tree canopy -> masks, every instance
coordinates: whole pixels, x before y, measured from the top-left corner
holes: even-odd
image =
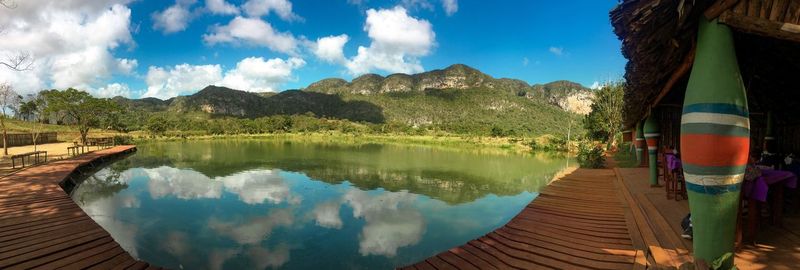
[[[589,138],[604,140],[611,145],[615,137],[622,127],[623,116],[622,114],[624,103],[624,89],[626,85],[624,81],[617,81],[613,82],[609,82],[604,85],[595,93],[594,102],[591,106],[592,110],[584,119],[584,125],[587,130]]]
[[[108,124],[113,116],[119,111],[118,105],[110,100],[92,97],[89,93],[71,88],[62,91],[56,90],[49,90],[40,92],[46,103],[45,114],[56,117],[58,121],[67,124],[77,125],[81,136],[81,142],[85,144],[88,133],[91,128],[108,128],[102,124]]]

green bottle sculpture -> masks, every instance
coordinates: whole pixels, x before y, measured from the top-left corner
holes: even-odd
[[[644,124],[644,137],[647,145],[649,161],[649,168],[650,184],[652,188],[658,186],[658,164],[657,160],[658,148],[658,141],[660,136],[658,124],[654,116],[650,114],[647,118]]]
[[[695,257],[710,263],[726,254],[734,252],[735,228],[741,185],[748,160],[750,127],[749,115],[745,89],[738,66],[732,32],[728,26],[700,17],[696,55],[686,91],[681,122],[681,152],[693,226],[693,244]],[[733,256],[723,263],[724,270],[733,266]]]

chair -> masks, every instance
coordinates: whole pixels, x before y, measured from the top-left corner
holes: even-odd
[[[670,168],[670,160],[678,157],[674,155],[672,149],[664,147],[663,152],[663,158],[664,162],[663,166],[665,183],[666,195],[667,199],[673,199],[677,201],[680,200],[679,196],[685,199],[687,199],[685,182],[683,174],[682,166],[677,166],[673,168]]]

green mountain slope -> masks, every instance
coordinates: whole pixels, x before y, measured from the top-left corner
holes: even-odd
[[[114,98],[122,105],[141,117],[150,113],[166,113],[196,117],[229,117],[252,118],[277,115],[311,114],[321,117],[379,124],[398,125],[457,133],[488,134],[500,130],[507,134],[526,135],[565,134],[571,123],[579,123],[580,115],[565,111],[558,101],[577,95],[587,95],[592,92],[579,84],[563,81],[542,85],[529,85],[523,81],[511,79],[496,79],[466,65],[454,65],[447,68],[412,75],[394,74],[385,77],[374,74],[361,75],[350,82],[338,78],[324,79],[301,90],[289,90],[278,93],[253,93],[214,86],[210,86],[190,96],[183,96],[163,101],[151,98],[135,100]]]

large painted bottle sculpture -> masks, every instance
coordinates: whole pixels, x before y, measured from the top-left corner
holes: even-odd
[[[694,240],[693,244],[695,257],[710,263],[726,254],[734,251],[735,228],[741,185],[748,160],[750,125],[745,89],[737,63],[732,33],[729,27],[715,21],[708,21],[700,17],[696,55],[686,91],[681,122],[681,151],[692,219]],[[722,266],[728,270],[734,262],[731,256]]]
[[[658,141],[660,136],[658,124],[654,116],[652,114],[648,116],[644,124],[644,135],[648,150],[650,178],[650,184],[652,188],[658,186],[658,164],[657,160],[658,148]]]
[[[645,141],[642,121],[641,121],[637,123],[636,136],[636,151],[637,161],[639,166],[643,166],[644,162],[643,150],[646,146]]]

